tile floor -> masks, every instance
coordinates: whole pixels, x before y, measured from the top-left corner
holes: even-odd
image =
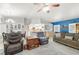
[[[56,42],[54,42],[51,40],[49,40],[49,44],[40,46],[40,47],[30,50],[25,50],[19,53],[15,54],[16,55],[79,55],[79,50],[78,50],[68,47]],[[3,45],[0,44],[0,55],[4,55],[4,52]]]

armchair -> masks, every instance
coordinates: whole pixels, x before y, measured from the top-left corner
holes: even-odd
[[[23,41],[22,41],[22,38],[20,33],[14,33],[13,31],[12,33],[3,33],[4,53],[5,53],[5,55],[11,55],[20,52],[23,50]],[[5,36],[4,35],[5,35]],[[4,38],[5,37],[5,38]]]
[[[37,35],[39,37],[40,41],[40,45],[43,45],[48,44],[48,39],[45,35],[44,32],[38,32]]]

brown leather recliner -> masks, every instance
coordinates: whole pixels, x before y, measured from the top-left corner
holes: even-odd
[[[23,43],[22,38],[20,33],[16,33],[12,32],[13,33],[3,33],[3,37],[4,47],[4,51],[5,55],[11,55],[19,52],[23,50]]]
[[[39,38],[30,38],[32,39],[27,39],[27,49],[30,50],[34,48],[35,48],[39,47],[40,43]]]

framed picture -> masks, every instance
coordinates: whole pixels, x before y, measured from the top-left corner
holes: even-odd
[[[49,30],[49,27],[46,23],[45,28],[45,30]]]
[[[8,29],[8,25],[6,25],[7,30]]]
[[[18,24],[18,29],[21,29],[21,24]]]
[[[46,24],[45,27],[46,32],[47,31],[51,31],[52,29],[52,25],[50,24]]]
[[[17,29],[17,25],[15,25],[15,29]]]
[[[11,23],[10,28],[11,29],[13,29],[13,25]]]
[[[24,27],[24,25],[22,25],[22,30]]]

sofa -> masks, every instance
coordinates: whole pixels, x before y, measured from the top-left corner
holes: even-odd
[[[5,56],[6,55],[12,55],[22,51],[23,49],[23,41],[21,35],[22,34],[18,32],[16,33],[13,32],[9,33],[2,33],[3,37],[4,49]]]
[[[43,45],[48,44],[48,37],[46,37],[44,32],[39,32],[37,33],[37,37],[38,37],[40,41],[40,45]]]
[[[53,41],[58,42],[67,46],[77,49],[79,49],[79,33],[55,33],[54,38],[53,36]]]

